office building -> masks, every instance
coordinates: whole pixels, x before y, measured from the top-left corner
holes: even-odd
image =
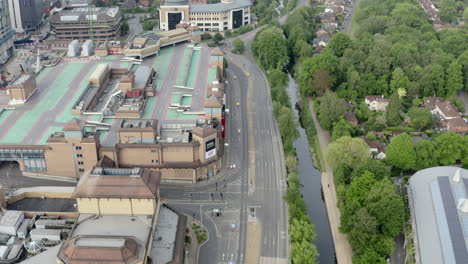
[[[35,30],[41,24],[43,16],[42,4],[42,0],[27,0],[29,1],[21,0],[8,0],[10,17],[11,24],[12,28],[18,33],[23,33]]]
[[[175,29],[177,24],[184,23],[188,23],[193,26],[198,26],[203,31],[217,32],[235,29],[251,23],[251,10],[252,2],[249,0],[222,0],[221,2],[214,4],[207,4],[207,2],[183,0],[164,0],[159,8],[160,18],[160,29],[165,30],[170,30]]]
[[[114,7],[110,8],[106,7],[92,7],[91,10],[92,15],[89,14],[89,9],[86,7],[78,7],[76,8],[66,8],[51,15],[50,18],[51,34],[55,35],[56,39],[61,40],[82,40],[93,39],[98,41],[113,40],[117,40],[120,36],[121,15],[118,7]]]
[[[13,54],[13,36],[15,32],[11,27],[10,15],[9,11],[8,2],[7,0],[0,0],[0,64],[4,64]]]

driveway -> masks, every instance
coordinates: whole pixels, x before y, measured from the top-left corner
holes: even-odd
[[[464,91],[460,93],[459,92],[458,99],[460,99],[462,101],[465,109],[464,115],[468,115],[468,93]]]

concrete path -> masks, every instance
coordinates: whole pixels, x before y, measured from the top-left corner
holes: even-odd
[[[337,206],[336,190],[335,188],[333,176],[333,171],[324,158],[325,172],[322,173],[322,188],[328,214],[330,226],[335,247],[336,255],[338,264],[352,264],[352,258],[353,252],[345,234],[339,233],[340,219],[340,212]],[[319,137],[320,147],[323,157],[325,157],[327,147],[330,142],[330,135],[328,131],[322,129],[316,117],[313,107],[313,101],[309,100],[310,111],[316,128],[318,137]]]

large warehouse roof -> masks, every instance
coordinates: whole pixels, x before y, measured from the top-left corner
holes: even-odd
[[[410,182],[409,201],[412,212],[413,222],[415,230],[415,249],[420,263],[428,264],[445,263],[468,263],[468,250],[467,246],[468,232],[468,171],[455,167],[435,167],[419,171],[411,177]]]

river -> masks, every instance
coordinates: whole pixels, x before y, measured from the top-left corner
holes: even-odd
[[[313,163],[309,149],[309,145],[305,129],[302,127],[298,127],[300,136],[293,144],[295,148],[298,160],[298,170],[302,185],[303,185],[301,191],[306,202],[307,212],[312,222],[315,226],[317,237],[315,244],[320,255],[318,259],[320,264],[327,264],[336,263],[335,256],[335,251],[329,224],[328,217],[322,192],[321,183],[321,172],[313,166]],[[298,88],[294,79],[289,74],[289,81],[288,92],[290,99],[291,105],[297,118],[299,117],[299,113],[296,107],[295,107],[298,101]]]

